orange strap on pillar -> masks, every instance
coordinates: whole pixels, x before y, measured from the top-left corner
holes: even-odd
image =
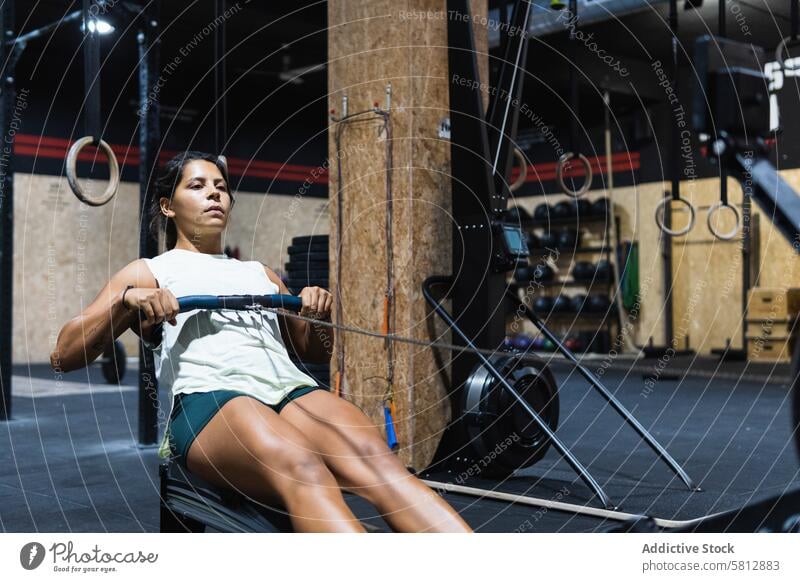
[[[382,328],[382,335],[388,335],[389,327],[389,298],[387,294],[384,299],[384,314]]]

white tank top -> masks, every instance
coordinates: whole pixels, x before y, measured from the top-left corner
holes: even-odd
[[[193,310],[178,314],[176,327],[164,321],[161,342],[156,344],[144,343],[154,351],[155,369],[160,386],[171,391],[170,417],[176,394],[214,391],[220,389],[242,391],[269,405],[277,404],[296,387],[318,384],[313,378],[303,372],[291,361],[280,332],[277,314],[273,311],[245,311],[224,309],[220,310]],[[173,249],[153,258],[144,260],[160,287],[168,289],[177,297],[189,295],[259,295],[280,293],[278,286],[268,278],[262,264],[257,261],[240,261],[223,254],[214,255],[178,249]],[[165,458],[170,455],[167,428],[158,451],[158,457]]]

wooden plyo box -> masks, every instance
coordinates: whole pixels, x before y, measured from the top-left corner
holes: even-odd
[[[747,314],[748,320],[755,319],[771,320],[775,321],[791,319],[800,312],[800,289],[796,288],[785,289],[756,287],[750,290],[748,299]]]
[[[795,342],[795,337],[770,337],[758,336],[756,337],[747,337],[747,357],[748,361],[764,362],[787,362],[791,361]]]

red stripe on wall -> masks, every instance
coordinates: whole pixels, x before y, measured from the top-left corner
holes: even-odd
[[[273,179],[283,181],[324,185],[328,183],[328,170],[321,167],[228,157],[229,173],[234,176]],[[65,160],[69,148],[74,142],[64,138],[26,134],[16,134],[14,151],[16,155]],[[613,173],[634,171],[640,168],[640,152],[621,152],[612,155],[612,169]],[[529,166],[526,183],[555,180],[557,161]],[[138,147],[115,144],[110,144],[121,166],[138,167],[140,160]],[[96,148],[89,146],[82,150],[78,157],[81,162],[103,162],[104,156],[98,153]],[[589,159],[594,174],[606,174],[606,156],[598,156]],[[565,177],[579,177],[585,174],[582,164],[575,163],[564,173]],[[159,161],[165,161],[176,155],[177,151],[162,150],[159,155]],[[512,171],[511,182],[519,175],[519,169],[515,167]]]

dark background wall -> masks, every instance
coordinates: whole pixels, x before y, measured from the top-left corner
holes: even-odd
[[[669,180],[670,109],[651,65],[658,60],[669,71],[670,45],[666,3],[655,2],[644,11],[582,27],[582,33],[592,40],[571,47],[567,40],[567,17],[550,34],[530,39],[523,99],[528,115],[520,115],[520,143],[537,171],[518,195],[533,195],[554,191],[553,164],[558,156],[553,143],[571,151],[569,123],[579,118],[579,149],[589,157],[604,156],[602,90],[610,86],[612,93],[616,185]],[[294,194],[311,169],[324,164],[327,156],[327,5],[321,2],[251,2],[229,0],[226,20],[227,116],[228,141],[221,152],[250,167],[236,176],[238,189]],[[161,89],[158,96],[162,109],[163,151],[170,152],[188,149],[214,150],[214,108],[222,106],[214,82],[215,46],[213,1],[197,0],[185,2],[162,2]],[[80,113],[84,96],[80,25],[72,21],[29,44],[18,65],[17,87],[30,91],[19,142],[25,145],[17,163],[17,171],[61,174],[66,141],[84,135]],[[122,147],[137,147],[137,27],[122,17],[124,11],[115,6],[106,15],[117,29],[102,39],[102,105],[106,140]],[[728,1],[727,35],[772,49],[789,33],[789,2],[766,0]],[[717,2],[705,1],[699,9],[687,9],[679,2],[680,95],[688,116],[695,72],[692,66],[693,41],[698,35],[717,32]],[[792,137],[798,130],[798,89],[795,77],[787,79],[779,96],[784,132],[778,136],[776,162],[782,169],[800,165],[800,152]],[[45,0],[33,4],[17,2],[17,28],[22,34],[59,19],[80,7],[80,1]],[[576,115],[569,106],[568,75],[574,66],[580,80],[580,105]],[[698,178],[714,175],[716,169],[695,155]],[[319,180],[307,191],[310,196],[327,197],[326,180]],[[491,49],[491,84],[499,66],[500,47]],[[491,1],[489,15],[501,20],[505,3]],[[123,166],[125,180],[137,180],[134,159]],[[550,2],[536,0],[534,18],[541,18]],[[615,70],[596,55],[599,49],[619,63]],[[85,166],[84,173],[102,177],[104,169]],[[553,139],[544,139],[542,127],[552,132]],[[618,73],[624,65],[628,75]]]

